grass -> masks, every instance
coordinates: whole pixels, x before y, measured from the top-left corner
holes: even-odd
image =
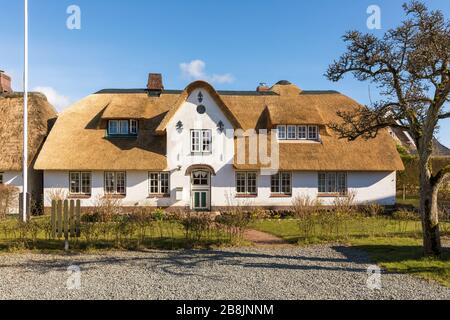
[[[85,228],[90,224],[82,224],[82,238],[70,240],[71,251],[78,252],[86,252],[121,249],[131,250],[148,249],[163,249],[172,250],[186,248],[206,248],[230,245],[237,243],[240,239],[233,239],[226,233],[220,230],[207,230],[201,233],[201,237],[196,237],[192,232],[187,238],[185,230],[180,223],[173,221],[156,221],[140,230],[127,223],[123,228],[132,228],[121,233],[116,232],[118,225],[113,223],[97,223],[90,233]],[[41,253],[61,252],[64,248],[64,238],[58,239],[51,239],[47,233],[45,227],[49,222],[49,217],[32,217],[32,223],[39,226],[34,237],[29,231],[25,237],[21,237],[17,217],[10,217],[0,222],[0,252],[34,251]]]
[[[321,226],[316,226],[315,236],[307,238],[300,236],[301,232],[296,220],[261,220],[253,223],[252,227],[258,230],[269,233],[284,239],[290,243],[302,245],[314,243],[340,242],[348,244],[357,249],[367,252],[371,260],[390,272],[406,273],[418,276],[424,279],[435,281],[450,288],[450,248],[444,248],[443,256],[439,259],[422,258],[422,236],[419,221],[409,221],[401,222],[386,218],[363,218],[364,220],[357,219],[348,221],[348,233],[344,236],[328,236],[321,233]],[[443,235],[448,238],[449,234]]]
[[[397,204],[402,205],[411,205],[415,207],[415,208],[419,208],[420,204],[420,198],[417,196],[406,196],[404,200],[402,196],[399,197],[397,197]]]

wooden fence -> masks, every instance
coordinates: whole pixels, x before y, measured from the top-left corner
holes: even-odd
[[[61,239],[63,236],[67,240],[70,238],[79,238],[81,232],[80,228],[81,224],[81,207],[80,200],[57,200],[59,201],[53,200],[51,210],[51,218],[52,234],[53,238],[57,238]]]

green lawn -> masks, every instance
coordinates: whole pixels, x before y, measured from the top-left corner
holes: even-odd
[[[419,197],[415,196],[407,196],[404,200],[403,197],[397,197],[397,204],[402,205],[411,205],[415,207],[415,208],[419,208],[420,204],[420,200]]]
[[[270,233],[286,240],[291,243],[302,245],[313,243],[338,242],[345,243],[368,253],[373,262],[391,272],[400,272],[413,274],[425,279],[436,281],[450,288],[450,251],[447,247],[443,253],[441,259],[426,259],[422,257],[422,241],[419,221],[404,222],[402,226],[398,221],[384,218],[364,218],[365,220],[348,221],[348,233],[340,237],[325,235],[320,231],[321,227],[316,225],[316,231],[313,237],[306,238],[301,236],[301,232],[297,220],[261,220],[253,223],[252,227],[258,230]],[[444,236],[448,238],[448,231]],[[446,230],[450,229],[446,224]]]

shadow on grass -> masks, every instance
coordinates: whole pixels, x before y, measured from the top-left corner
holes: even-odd
[[[444,247],[440,258],[425,258],[423,255],[423,247],[419,245],[409,245],[369,244],[355,244],[350,248],[367,253],[371,261],[386,269],[390,273],[405,273],[417,275],[425,279],[436,281],[450,288],[450,248]],[[340,252],[345,256],[349,258],[345,249],[343,251],[341,247],[336,247],[335,250]]]

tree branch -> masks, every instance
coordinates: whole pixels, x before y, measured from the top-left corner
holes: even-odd
[[[433,186],[437,186],[441,184],[444,180],[445,179],[450,176],[450,165],[448,165],[442,169],[435,175],[431,178],[432,187]]]
[[[450,112],[446,112],[448,113],[440,114],[438,117],[438,119],[442,120],[448,118],[450,118]]]

